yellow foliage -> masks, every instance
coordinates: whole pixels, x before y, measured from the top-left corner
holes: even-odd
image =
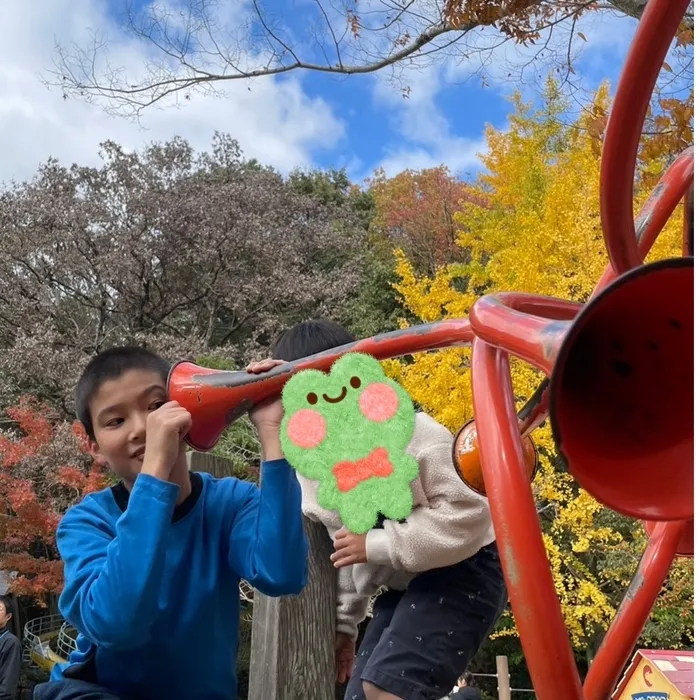
[[[470,195],[454,218],[459,227],[458,245],[470,252],[469,263],[439,267],[434,277],[419,277],[401,251],[396,252],[397,289],[407,310],[423,322],[467,316],[472,303],[483,293],[513,290],[585,302],[608,263],[600,226],[599,205],[600,154],[583,119],[571,126],[565,126],[560,118],[564,108],[551,83],[545,106],[538,112],[515,97],[509,130],[503,133],[489,127],[486,132],[486,151],[481,157],[486,170],[468,188]],[[576,485],[570,476],[557,467],[551,431],[547,424],[534,433],[541,456],[541,469],[534,486],[535,499],[542,518],[544,540],[569,633],[575,646],[584,649],[592,637],[613,618],[614,610],[597,573],[588,567],[593,552],[620,545],[621,535],[609,527],[598,526],[602,506]],[[415,356],[413,363],[387,362],[390,374],[399,379],[424,410],[454,432],[472,416],[470,349],[456,349]],[[512,379],[517,402],[522,403],[538,385],[543,375],[521,361],[512,360]],[[682,216],[677,210],[658,242],[650,259],[680,255]],[[589,111],[608,109],[608,88],[602,87]],[[636,203],[637,210],[650,191],[640,186]],[[658,166],[652,162],[643,163],[646,173]]]

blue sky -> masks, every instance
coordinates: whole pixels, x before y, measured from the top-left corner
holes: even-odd
[[[399,97],[407,103],[396,105],[392,99],[383,99],[376,95],[376,77],[359,76],[343,80],[318,74],[310,74],[304,80],[308,90],[333,105],[334,111],[344,116],[346,128],[345,137],[337,147],[330,150],[319,149],[315,159],[322,167],[347,167],[355,177],[362,177],[393,154],[403,152],[407,167],[413,166],[409,154],[415,155],[424,151],[419,141],[407,135],[401,122],[411,119],[414,113],[420,111],[421,105],[414,108],[409,98]],[[445,119],[451,135],[458,139],[479,142],[483,133],[485,124],[504,125],[511,107],[505,94],[501,91],[481,87],[477,79],[463,85],[442,84],[434,99],[435,110]],[[472,166],[453,166],[453,170],[469,172],[476,166],[475,162]],[[418,163],[424,158],[417,158]]]
[[[517,87],[533,100],[550,64],[540,62],[522,82],[506,81],[506,59],[520,65],[532,55],[509,46],[496,53],[488,75],[488,87],[483,87],[480,77],[469,77],[470,68],[443,57],[420,70],[406,71],[404,84],[412,87],[409,99],[404,98],[388,72],[342,77],[300,71],[283,77],[231,82],[224,97],[196,94],[180,108],[149,109],[140,124],[106,113],[102,106],[88,104],[78,99],[61,100],[60,90],[47,88],[40,80],[52,66],[55,42],[67,47],[73,42],[85,46],[91,28],[104,32],[112,40],[103,59],[115,66],[124,66],[127,76],[138,76],[150,55],[146,47],[121,34],[115,22],[115,0],[36,0],[32,3],[13,3],[6,8],[0,41],[0,145],[5,156],[0,163],[0,181],[30,178],[40,163],[52,156],[67,164],[98,165],[100,143],[111,138],[127,148],[140,149],[146,142],[184,136],[198,149],[208,149],[214,131],[228,132],[240,141],[245,154],[286,172],[296,167],[345,167],[357,182],[382,166],[390,176],[404,169],[446,164],[463,177],[476,173],[486,123],[504,128],[509,110],[508,96]],[[588,39],[575,38],[577,80],[591,90],[604,79],[616,80],[636,23],[632,19],[593,14],[576,26]],[[311,4],[304,0],[295,3],[294,21],[285,20],[285,31],[303,46],[308,39],[307,14]],[[239,13],[245,4],[223,0],[221,21],[240,31]],[[568,28],[563,26],[554,41],[568,42]],[[273,11],[283,9],[285,5],[272,6]]]

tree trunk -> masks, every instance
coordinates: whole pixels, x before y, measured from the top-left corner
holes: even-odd
[[[610,4],[617,9],[624,13],[637,19],[640,19],[648,1],[646,0],[611,0]]]

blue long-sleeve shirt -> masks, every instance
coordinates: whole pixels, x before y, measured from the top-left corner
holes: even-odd
[[[129,495],[123,485],[92,494],[66,513],[57,531],[57,544],[65,566],[65,587],[58,604],[63,615],[79,631],[78,650],[72,654],[68,665],[55,667],[52,678],[75,677],[95,682],[112,692],[132,699],[207,700],[229,700],[236,697],[235,662],[238,644],[239,582],[242,577],[264,594],[275,596],[299,593],[306,584],[308,544],[303,530],[300,486],[286,459],[263,463],[261,487],[232,478],[216,479],[207,474],[192,473],[192,494],[176,508],[179,487],[146,475],[139,475]]]

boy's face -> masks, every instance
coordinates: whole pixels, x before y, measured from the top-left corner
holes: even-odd
[[[133,482],[141,471],[146,441],[146,421],[149,414],[164,404],[167,400],[166,386],[160,374],[150,370],[129,370],[116,379],[105,381],[90,402],[89,407],[95,438],[91,443],[91,452],[97,461],[107,464],[112,471],[127,482]]]
[[[12,616],[10,612],[6,610],[4,602],[0,602],[0,630],[1,630],[8,626]]]

